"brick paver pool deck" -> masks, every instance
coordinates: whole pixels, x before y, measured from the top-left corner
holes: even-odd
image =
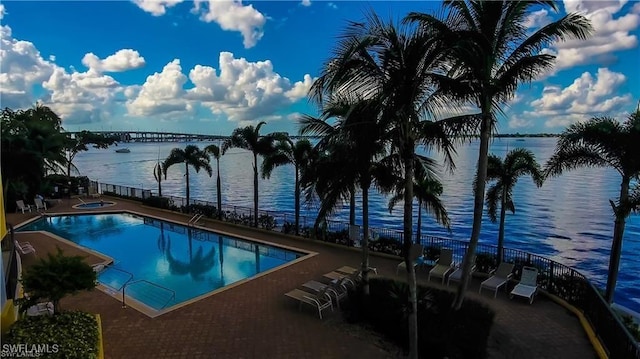
[[[257,239],[316,252],[318,255],[216,294],[152,319],[132,308],[123,309],[120,301],[98,290],[83,293],[63,300],[62,309],[75,309],[101,314],[106,358],[348,358],[394,358],[399,356],[397,351],[371,334],[342,322],[338,310],[321,321],[310,307],[299,311],[297,303],[285,297],[284,293],[343,265],[358,266],[361,258],[359,251],[342,247],[214,222],[200,222],[206,227]],[[477,295],[479,280],[471,282],[468,297],[484,301],[495,310],[496,316],[490,339],[489,358],[595,358],[595,354],[577,318],[543,295],[538,295],[532,306],[523,300],[510,300],[503,290],[495,300],[489,292]],[[59,246],[67,253],[77,254],[78,249],[48,237],[42,238],[32,234],[18,234],[18,241],[28,240],[34,245],[39,257]],[[187,223],[189,216],[146,208],[137,203],[113,198],[117,205],[108,209],[129,210]],[[404,273],[396,277],[395,270],[400,260],[371,256],[371,265],[377,268],[379,275],[404,279]],[[70,208],[79,200],[67,200],[47,212],[80,212]],[[8,214],[8,221],[16,225],[36,214]],[[426,283],[426,272],[418,272],[419,282]],[[101,258],[88,256],[88,261],[93,263]],[[23,264],[28,265],[34,259],[26,259]],[[428,285],[440,287],[434,280]]]

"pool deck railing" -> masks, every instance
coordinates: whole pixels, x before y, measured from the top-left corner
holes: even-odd
[[[516,264],[516,276],[523,265],[538,267],[540,287],[549,294],[553,295],[582,310],[600,341],[604,344],[608,353],[611,358],[619,358],[640,359],[640,345],[632,336],[597,288],[581,273],[575,269],[539,255],[515,249],[504,248],[504,260]],[[150,191],[137,188],[91,181],[91,186],[100,187],[101,192],[138,200],[142,200],[153,195]],[[436,237],[423,234],[420,241],[426,247],[454,249],[454,258],[462,258],[466,252],[468,245],[467,241]],[[233,214],[242,219],[253,215],[253,208],[238,206],[231,206],[222,204],[222,211]],[[259,210],[259,217],[265,215],[273,217],[275,221],[283,224],[293,219],[293,214],[285,212]],[[370,230],[378,233],[380,237],[395,239],[401,243],[403,239],[403,231],[382,228],[370,228]],[[497,246],[479,243],[475,254],[484,254],[497,259]],[[348,231],[349,223],[338,221],[327,221],[327,230],[331,232]],[[186,205],[186,198],[176,196],[162,196],[170,199],[176,205]],[[191,199],[190,205],[216,206],[214,202]],[[306,227],[307,223],[313,223],[304,216],[300,216],[301,227]],[[282,231],[282,226],[273,226],[271,230]],[[245,221],[232,221],[237,224],[243,224]]]

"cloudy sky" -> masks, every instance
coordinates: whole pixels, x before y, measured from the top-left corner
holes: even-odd
[[[168,0],[134,0],[97,2],[5,1],[0,6],[0,106],[14,109],[28,107],[39,101],[53,108],[63,119],[66,130],[129,130],[172,131],[228,135],[234,128],[262,120],[267,121],[266,131],[298,132],[297,117],[302,113],[315,114],[315,109],[307,103],[306,94],[323,63],[328,57],[347,20],[362,20],[364,11],[371,8],[384,18],[400,18],[410,11],[429,12],[439,7],[440,2],[431,1],[411,2],[278,1]],[[570,123],[602,115],[622,118],[640,101],[640,2],[624,0],[572,1],[559,2],[560,14],[538,11],[531,14],[528,25],[534,29],[569,12],[580,11],[591,20],[596,32],[589,40],[564,42],[546,50],[558,55],[556,69],[535,83],[521,87],[499,126],[500,133],[559,132]]]

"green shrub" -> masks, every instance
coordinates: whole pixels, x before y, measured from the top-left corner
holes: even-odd
[[[420,356],[424,358],[486,358],[486,348],[495,313],[482,303],[467,299],[459,311],[451,310],[454,293],[435,289],[418,287],[417,295],[418,301],[418,331]],[[371,278],[370,283],[370,294],[367,298],[358,291],[351,292],[348,301],[343,307],[346,321],[366,324],[405,350],[408,350],[408,286],[404,283],[382,278]]]
[[[171,203],[170,198],[154,196],[151,196],[146,198],[142,200],[142,204],[152,207],[164,209],[170,209],[171,207]]]
[[[636,341],[640,342],[640,325],[636,323],[630,315],[621,315],[621,318],[622,322],[632,336]]]
[[[479,272],[485,273],[489,273],[493,270],[497,268],[497,256],[490,253],[483,252],[485,253],[478,253],[476,256],[476,267]]]
[[[53,302],[55,313],[60,311],[59,304],[60,300],[68,295],[72,295],[80,291],[85,290],[89,291],[95,288],[97,277],[96,273],[89,264],[85,262],[83,257],[79,256],[65,256],[59,246],[55,255],[48,253],[46,258],[41,258],[38,262],[29,267],[23,272],[21,281],[23,285],[25,292],[29,293],[29,297],[20,301],[20,307],[23,312],[31,306],[43,301],[49,301]]]
[[[41,356],[46,358],[91,359],[98,357],[98,344],[99,338],[97,322],[94,315],[82,312],[66,312],[53,316],[46,315],[25,317],[14,323],[5,337],[3,334],[3,349],[8,345],[13,345],[25,344],[29,346],[45,346],[46,350]]]

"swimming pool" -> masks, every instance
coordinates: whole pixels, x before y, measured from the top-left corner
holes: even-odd
[[[152,218],[126,213],[109,213],[43,217],[20,228],[19,231],[46,231],[113,258],[114,263],[98,275],[99,282],[112,290],[112,294],[121,293],[124,286],[126,295],[157,311],[166,311],[176,306],[224,287],[278,267],[302,257],[305,253],[219,234]]]
[[[96,209],[108,207],[115,205],[115,202],[107,201],[100,201],[96,202],[89,202],[78,204],[73,206],[74,209]]]

